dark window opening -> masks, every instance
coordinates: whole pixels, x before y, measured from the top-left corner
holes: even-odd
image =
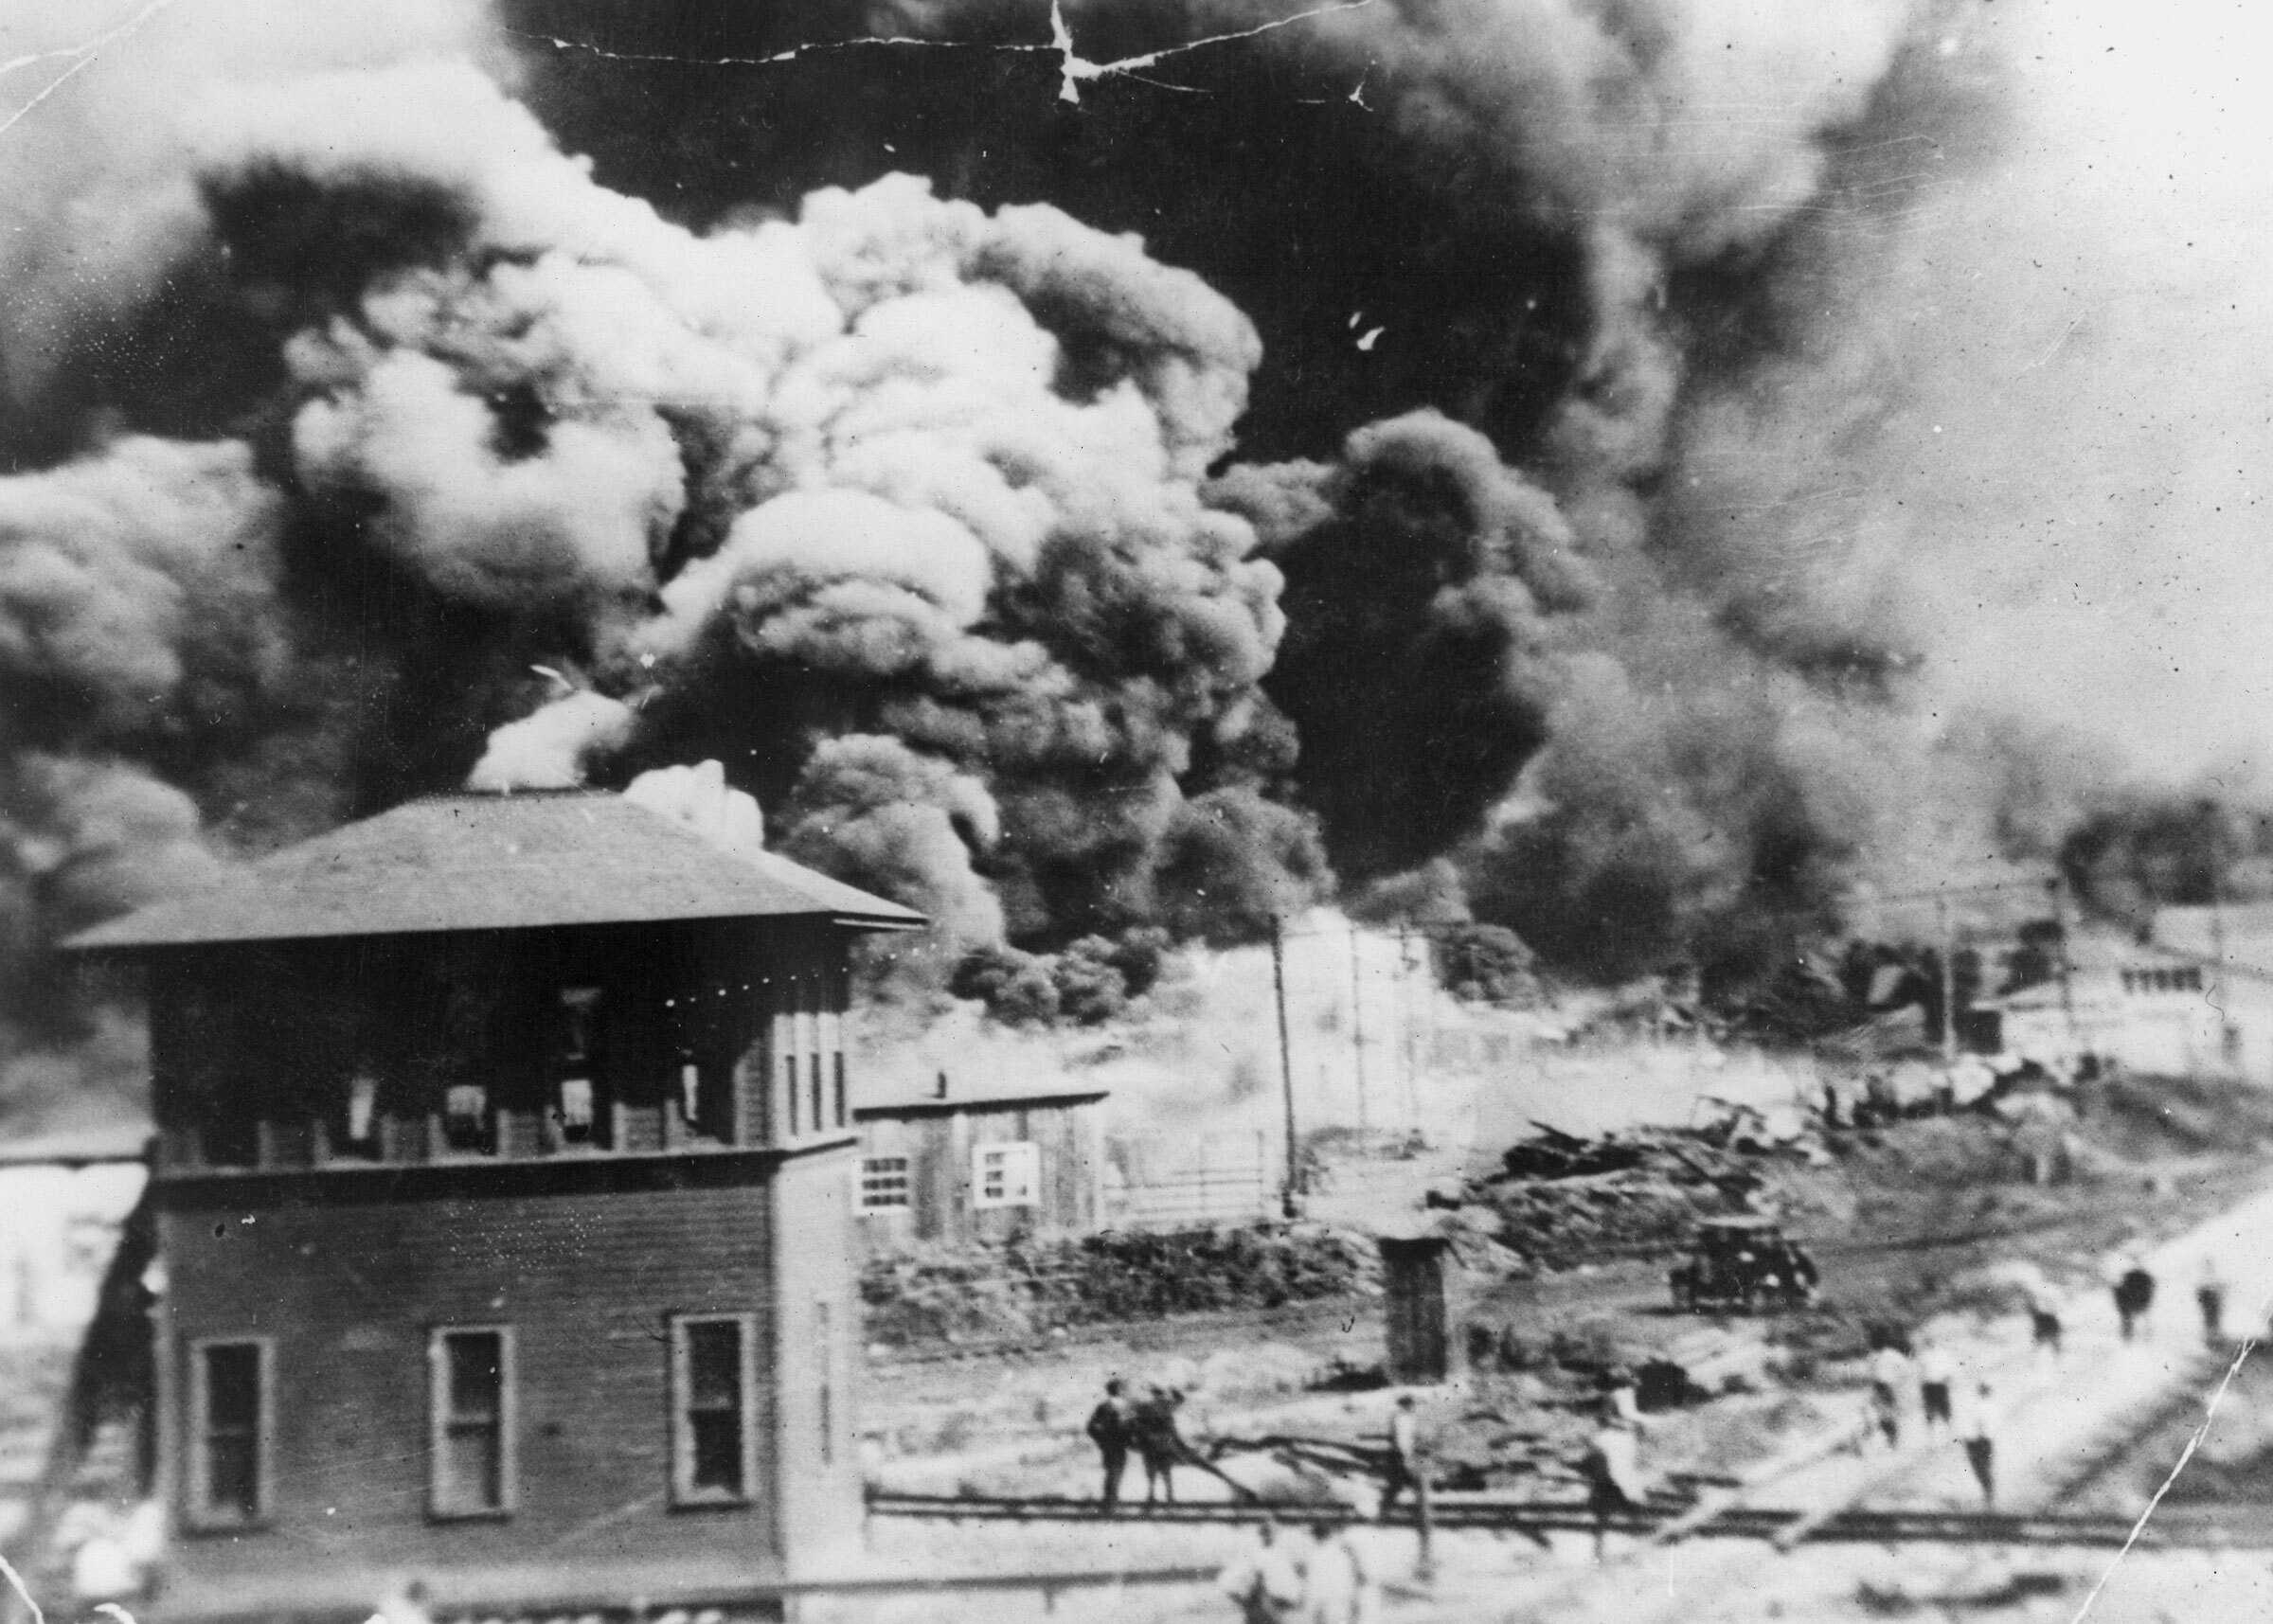
[[[382,1152],[382,1128],[379,1108],[379,1081],[367,1073],[360,1073],[348,1078],[340,1089],[340,1103],[331,1152],[338,1156],[379,1159]]]
[[[479,1084],[460,1083],[452,1085],[445,1092],[442,1130],[445,1145],[453,1151],[485,1153],[492,1151],[494,1144],[493,1126],[487,1089]]]
[[[846,1058],[841,1048],[833,1055],[834,1125],[840,1129],[846,1127],[849,1119],[849,1110]]]
[[[786,1101],[786,1133],[793,1136],[799,1133],[797,1062],[793,1054],[782,1059],[784,1092]]]
[[[559,990],[559,1034],[556,1044],[551,1115],[558,1140],[563,1146],[595,1146],[609,1143],[602,1086],[600,1047],[601,989],[581,985]]]
[[[816,1132],[828,1125],[824,1110],[823,1062],[821,1055],[816,1053],[810,1057],[809,1069],[810,1073],[811,1118]]]

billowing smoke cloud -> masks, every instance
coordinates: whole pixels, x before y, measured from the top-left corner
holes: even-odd
[[[27,784],[11,851],[82,828],[70,786],[173,785],[223,848],[257,846],[438,785],[608,784],[712,759],[798,856],[933,911],[948,943],[1052,948],[1154,925],[1226,943],[1347,880],[1380,905],[1514,924],[1551,962],[1611,975],[1696,953],[1741,964],[1833,913],[1858,877],[2047,843],[2074,801],[2080,752],[2043,729],[1962,712],[1945,630],[1971,577],[1942,462],[1894,466],[1961,371],[1891,312],[1924,285],[1916,223],[1976,183],[2003,104],[1987,10],[1961,0],[1673,4],[1670,0],[1383,0],[1212,45],[1288,14],[1262,0],[1062,6],[1082,63],[1080,102],[1043,7],[994,0],[629,9],[587,0],[498,0],[497,19],[432,0],[381,23],[273,27],[159,11],[26,113],[1,194],[16,299],[0,326],[17,479],[0,484],[0,646],[8,772]],[[927,34],[949,47],[786,48],[891,31]],[[161,856],[189,849],[155,816],[116,826]]]

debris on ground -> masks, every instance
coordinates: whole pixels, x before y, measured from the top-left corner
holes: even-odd
[[[1369,1238],[1316,1224],[1219,1226],[1169,1232],[1112,1231],[1064,1239],[935,1247],[868,1261],[861,1276],[867,1330],[871,1343],[889,1348],[929,1342],[973,1343],[1034,1337],[1078,1326],[1224,1310],[1264,1309],[1336,1297],[1379,1294],[1379,1254]]]
[[[1818,1166],[1831,1159],[1819,1134],[1801,1117],[1778,1121],[1750,1107],[1722,1102],[1718,1118],[1698,1128],[1635,1129],[1584,1137],[1546,1125],[1504,1151],[1498,1170],[1467,1182],[1456,1195],[1436,1191],[1432,1205],[1481,1206],[1496,1214],[1499,1243],[1536,1268],[1559,1269],[1604,1253],[1676,1246],[1688,1242],[1698,1219],[1762,1210],[1767,1164],[1781,1160],[1795,1166]]]

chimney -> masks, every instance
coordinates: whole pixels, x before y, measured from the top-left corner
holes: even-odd
[[[943,1069],[937,1073],[936,1098],[942,1100],[947,1099],[949,1093],[949,1081],[948,1075]]]

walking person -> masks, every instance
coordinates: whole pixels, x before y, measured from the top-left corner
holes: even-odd
[[[2214,1258],[2205,1256],[2198,1277],[2195,1294],[2202,1319],[2206,1341],[2214,1347],[2223,1341],[2222,1321],[2226,1289],[2224,1279]]]
[[[1901,1347],[1890,1340],[1883,1344],[1871,1361],[1870,1369],[1872,1407],[1884,1441],[1889,1449],[1899,1447],[1905,1397],[1913,1376],[1912,1361]]]
[[[1132,1439],[1133,1409],[1123,1395],[1123,1383],[1117,1378],[1107,1381],[1104,1397],[1092,1412],[1086,1425],[1086,1435],[1099,1450],[1103,1470],[1100,1510],[1109,1513],[1116,1508]]]
[[[2157,1283],[2139,1259],[2133,1258],[2125,1260],[2113,1287],[2113,1298],[2118,1314],[2121,1338],[2126,1343],[2134,1341],[2135,1331],[2142,1329],[2151,1310]]]
[[[1346,1534],[1334,1524],[1321,1520],[1312,1525],[1313,1544],[1302,1563],[1303,1624],[1361,1624],[1369,1579],[1363,1561]]]
[[[1979,1382],[1969,1401],[1962,1434],[1962,1440],[1969,1466],[1982,1491],[1984,1508],[1995,1508],[1995,1421],[1992,1389],[1987,1382]]]
[[[1392,1506],[1402,1492],[1418,1488],[1420,1468],[1418,1426],[1413,1395],[1405,1394],[1399,1398],[1388,1426],[1388,1452],[1386,1488],[1379,1506],[1379,1517],[1386,1522]]]
[[[1219,1588],[1234,1602],[1243,1624],[1288,1624],[1298,1617],[1304,1599],[1302,1574],[1290,1550],[1280,1541],[1277,1524],[1267,1520],[1259,1526],[1257,1547],[1226,1567],[1219,1578]]]
[[[1955,1360],[1944,1346],[1933,1341],[1919,1355],[1917,1365],[1920,1386],[1922,1420],[1926,1434],[1931,1437],[1939,1428],[1953,1428],[1953,1383],[1955,1376]]]

